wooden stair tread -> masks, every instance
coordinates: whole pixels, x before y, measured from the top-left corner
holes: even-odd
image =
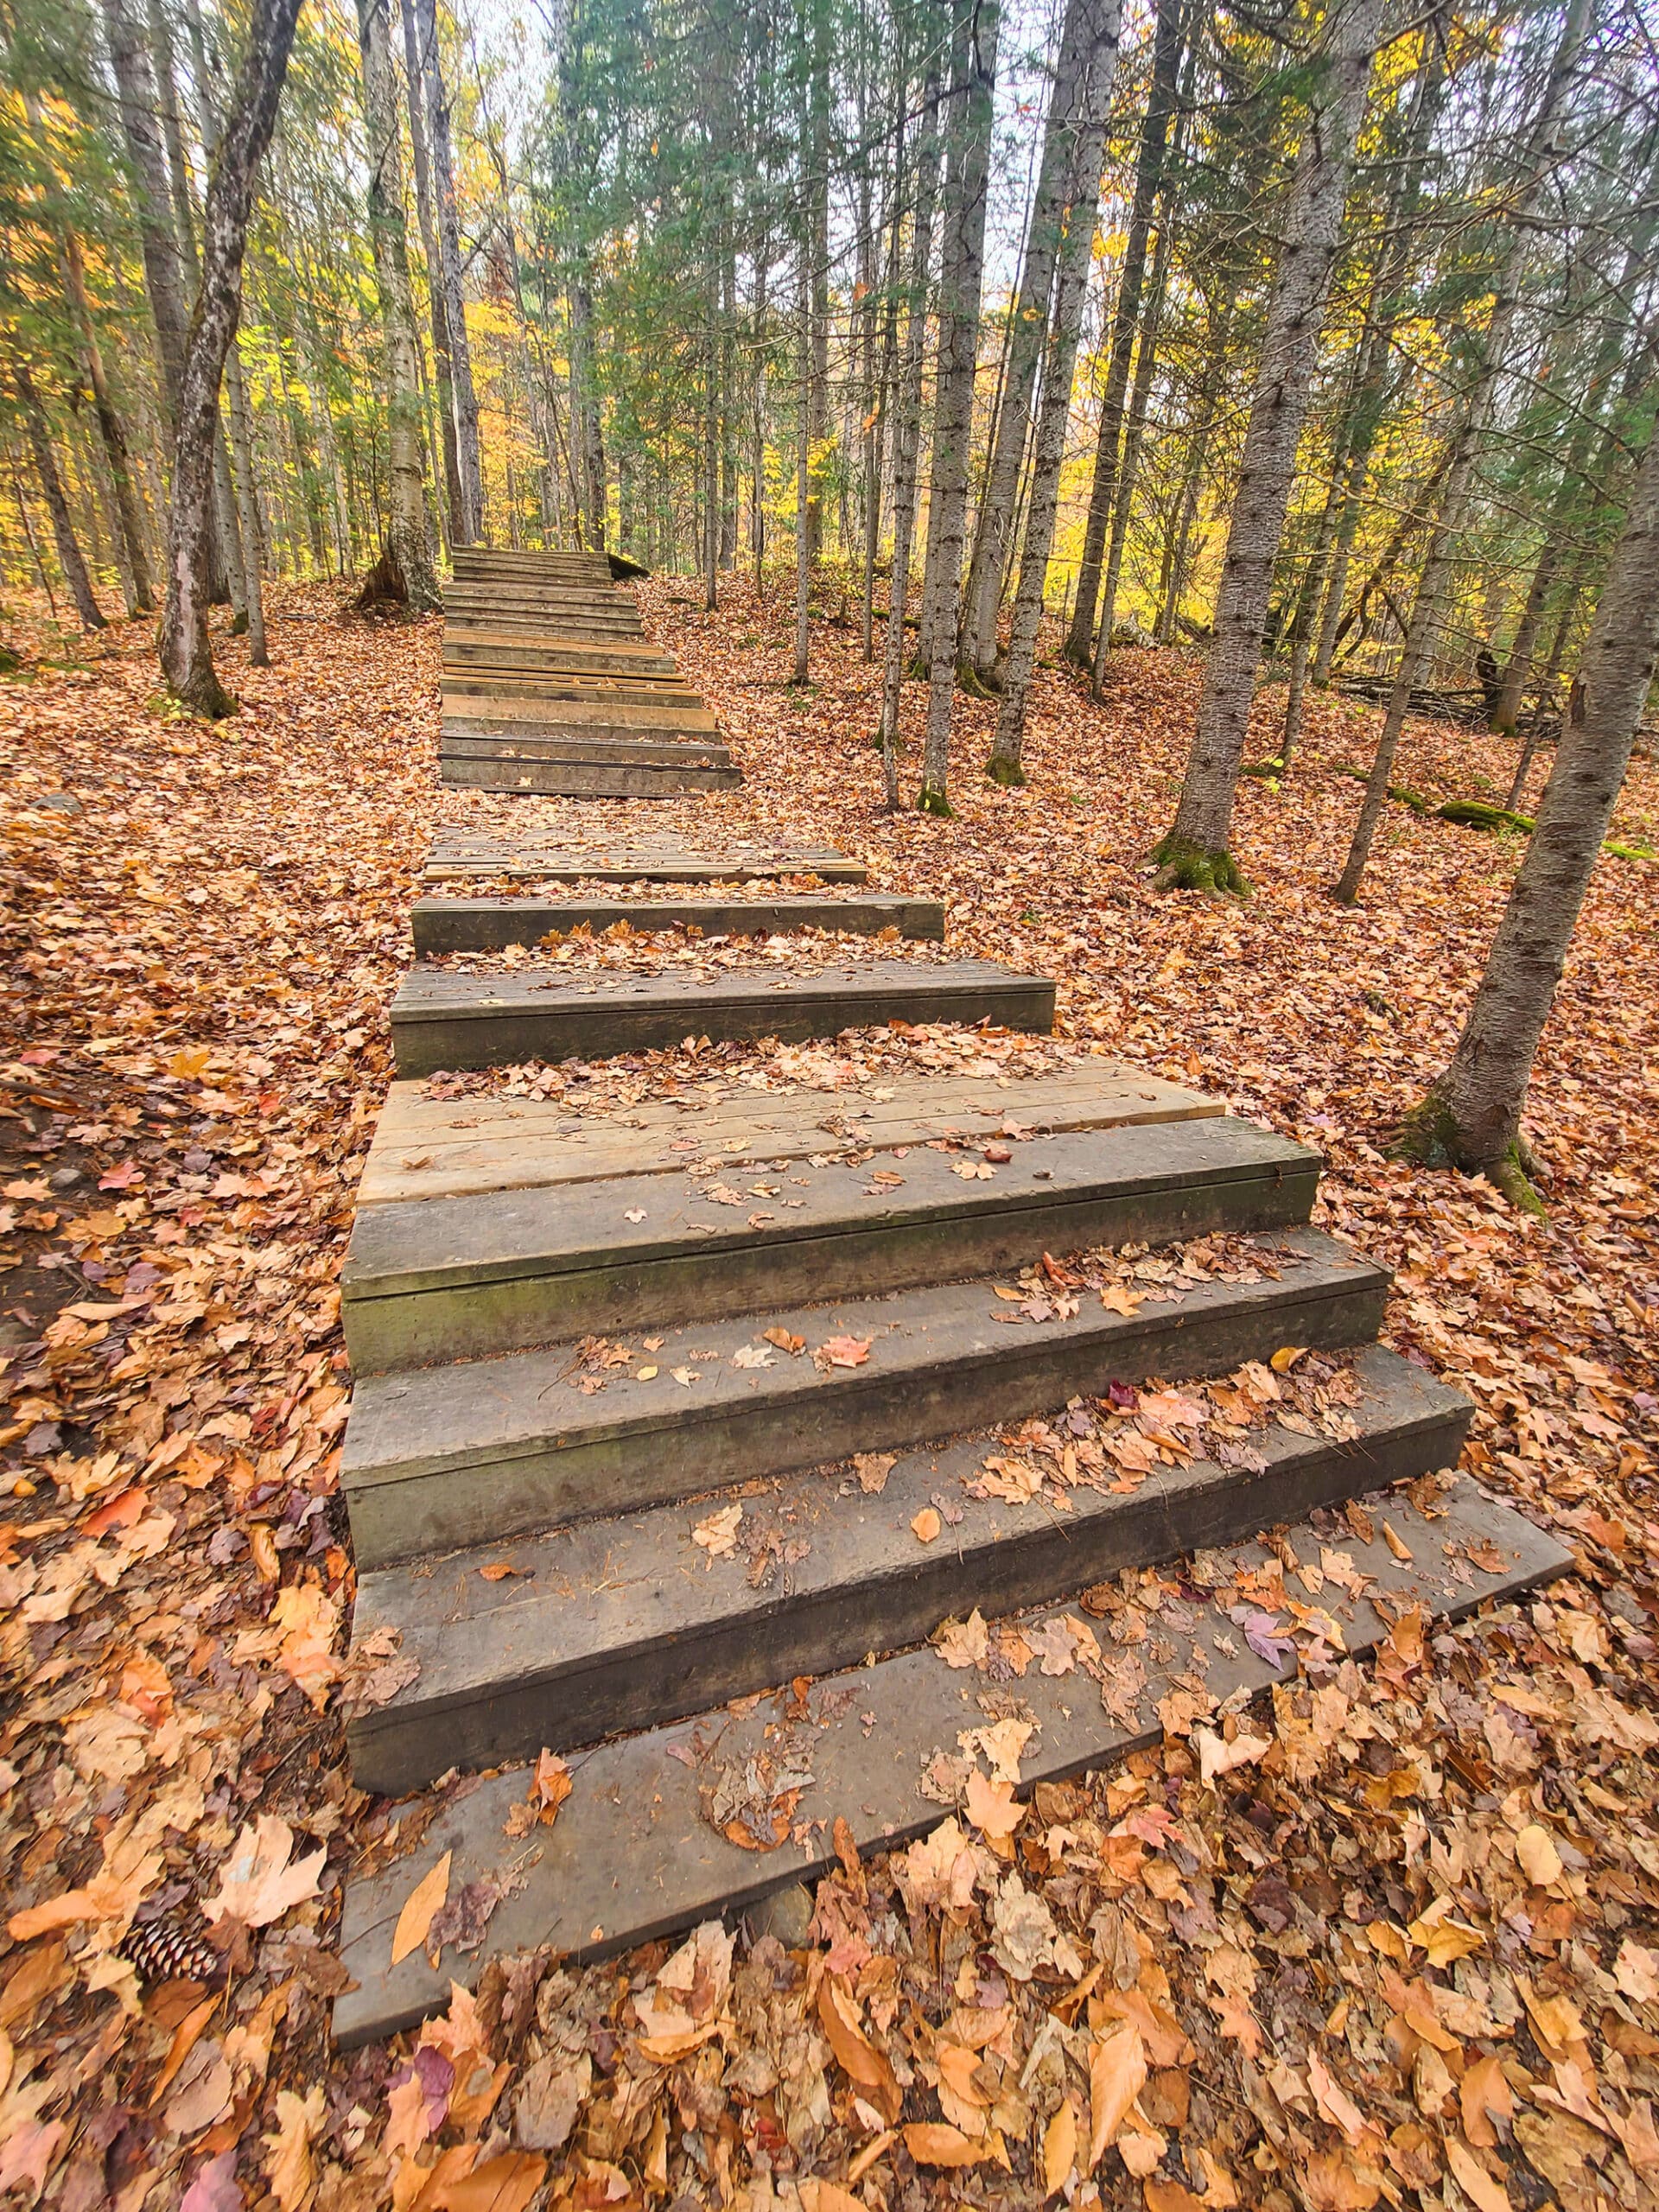
[[[1253,1242],[1278,1273],[1251,1282],[1198,1282],[1126,1316],[1086,1297],[1071,1318],[1014,1319],[986,1279],[652,1330],[662,1346],[635,1359],[658,1370],[645,1379],[617,1370],[592,1395],[582,1390],[575,1345],[359,1378],[340,1471],[360,1566],[374,1566],[600,1514],[621,1513],[758,1476],[828,1462],[855,1450],[887,1450],[993,1421],[1020,1418],[1114,1377],[1224,1372],[1291,1344],[1328,1349],[1370,1340],[1379,1327],[1388,1274],[1315,1231],[1298,1229]],[[774,1325],[806,1339],[806,1351],[763,1368],[734,1364],[733,1355]],[[818,1366],[814,1351],[841,1338],[869,1344],[863,1364]]]
[[[1136,1071],[1091,1060],[1071,1071],[1015,1079],[969,1076],[909,1077],[859,1090],[742,1091],[724,1099],[641,1103],[622,1117],[577,1117],[563,1102],[488,1096],[434,1100],[417,1082],[392,1083],[357,1194],[359,1207],[436,1194],[452,1196],[671,1170],[689,1158],[724,1154],[732,1170],[770,1160],[809,1158],[850,1141],[879,1151],[922,1144],[938,1135],[994,1136],[1008,1117],[1021,1126],[1059,1130],[1211,1117],[1223,1112],[1218,1102]]]
[[[834,1864],[833,1827],[842,1817],[861,1854],[895,1848],[937,1827],[951,1809],[924,1796],[919,1783],[936,1751],[956,1753],[957,1732],[979,1722],[982,1674],[950,1669],[925,1645],[813,1683],[791,1718],[783,1688],[745,1716],[721,1711],[611,1740],[576,1764],[575,1789],[554,1827],[537,1828],[533,1850],[508,1833],[508,1813],[530,1790],[523,1768],[495,1775],[441,1810],[410,1854],[346,1882],[341,1930],[342,1957],[356,1985],[334,2003],[334,2033],[346,2045],[387,2035],[447,2005],[452,1980],[474,1985],[486,1958],[548,1945],[577,1967],[754,1904],[781,1885],[815,1881]],[[1322,1542],[1338,1541],[1385,1608],[1326,1586],[1350,1655],[1360,1659],[1383,1640],[1395,1616],[1420,1605],[1431,1622],[1449,1620],[1571,1571],[1571,1555],[1559,1541],[1459,1477],[1431,1522],[1399,1494],[1386,1499],[1387,1519],[1411,1556],[1399,1560],[1383,1540],[1303,1522],[1287,1532],[1299,1557],[1317,1559]],[[1206,1656],[1205,1688],[1218,1702],[1261,1695],[1284,1677],[1240,1639],[1226,1612],[1241,1595],[1236,1580],[1268,1559],[1262,1545],[1243,1542],[1210,1562],[1215,1589],[1168,1663],[1145,1654],[1146,1681],[1120,1720],[1103,1710],[1097,1689],[1082,1675],[1045,1676],[1034,1662],[1014,1685],[1037,1726],[1020,1758],[1021,1789],[1103,1767],[1162,1738],[1156,1706],[1192,1669],[1192,1637]],[[703,1818],[699,1796],[758,1754],[799,1745],[806,1782],[793,1815],[806,1847],[745,1851]],[[490,1879],[502,1896],[482,1951],[444,1953],[435,1967],[418,1948],[393,1968],[391,1936],[405,1899],[447,1853],[452,1854],[448,1895]],[[1065,1606],[1051,1604],[1021,1618],[1028,1633],[1064,1615]]]
[[[434,1195],[363,1209],[354,1228],[341,1281],[346,1339],[356,1373],[474,1357],[587,1334],[618,1332],[857,1294],[868,1282],[891,1291],[1037,1264],[1046,1252],[1292,1227],[1307,1217],[1317,1185],[1319,1155],[1243,1120],[1214,1116],[1176,1126],[1092,1128],[1015,1140],[987,1181],[957,1172],[980,1157],[922,1145],[852,1162],[817,1154],[745,1173],[734,1190],[723,1163],[713,1186],[679,1163],[640,1173],[444,1198]]]

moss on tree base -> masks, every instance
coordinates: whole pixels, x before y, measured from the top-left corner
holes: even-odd
[[[1159,866],[1158,887],[1199,891],[1246,899],[1249,896],[1249,887],[1231,855],[1224,849],[1211,851],[1171,831],[1154,849],[1150,858]]]
[[[1463,1173],[1480,1174],[1518,1208],[1544,1218],[1548,1211],[1529,1178],[1537,1172],[1537,1162],[1522,1138],[1517,1136],[1497,1159],[1478,1160],[1469,1152],[1455,1115],[1439,1090],[1432,1090],[1399,1123],[1389,1149],[1392,1157],[1421,1166],[1456,1169]]]
[[[944,791],[925,784],[919,791],[917,801],[917,810],[940,818],[950,819],[955,817]]]
[[[990,780],[1004,787],[1015,788],[1026,786],[1029,780],[1021,763],[1018,759],[999,753],[994,751],[988,759],[985,772]]]

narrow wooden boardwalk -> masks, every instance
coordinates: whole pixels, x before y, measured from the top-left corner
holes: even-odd
[[[742,779],[703,701],[684,685],[671,658],[646,639],[635,601],[615,588],[605,555],[497,551],[474,548],[455,550],[455,576],[445,600],[440,772],[446,783],[494,791],[571,796],[652,798],[730,787]]]
[[[823,1870],[836,1846],[886,1849],[982,1802],[988,1723],[1018,1714],[1020,1789],[1108,1764],[1159,1737],[1172,1701],[1207,1715],[1281,1679],[1272,1660],[1236,1634],[1240,1606],[1360,1655],[1409,1606],[1444,1618],[1563,1571],[1569,1555],[1463,1478],[1396,1491],[1455,1466],[1471,1409],[1457,1393],[1379,1345],[1388,1272],[1312,1225],[1319,1157],[1187,1090],[1054,1040],[1055,982],[951,956],[943,905],[873,887],[855,857],[734,838],[706,849],[525,826],[521,835],[441,835],[411,915],[416,961],[391,1010],[399,1070],[364,1175],[341,1294],[355,1391],[341,1468],[359,1573],[353,1669],[369,1684],[347,1731],[358,1785],[397,1796],[456,1771],[501,1770],[412,1827],[418,1843],[348,1884],[336,2035],[356,2042],[419,2018],[496,1954],[542,1943],[591,1960],[725,1913]],[[502,632],[496,581],[516,577],[531,613],[567,621],[593,563],[473,555],[455,653]],[[1190,1554],[1168,1638],[1125,1655],[1107,1629],[1123,1573]],[[473,1901],[481,1945],[392,1959],[392,1934],[409,1893],[426,1878]],[[526,1762],[569,1755],[574,1789],[552,1827],[534,1825]],[[445,770],[568,772],[570,760],[447,750]],[[944,1074],[906,1046],[972,1039],[978,1072]],[[732,1040],[676,1059],[654,1089],[647,1057],[691,1039]],[[833,1077],[778,1042],[835,1039]],[[722,964],[683,958],[687,926],[726,946]],[[454,691],[512,720],[528,695]],[[1338,1576],[1286,1580],[1337,1547]],[[504,659],[501,682],[561,681]]]

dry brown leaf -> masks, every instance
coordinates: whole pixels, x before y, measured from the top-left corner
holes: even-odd
[[[397,1916],[391,1942],[391,1963],[395,1967],[405,1958],[425,1945],[432,1920],[447,1900],[453,1853],[448,1850],[409,1892]]]

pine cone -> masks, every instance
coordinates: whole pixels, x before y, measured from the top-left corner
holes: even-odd
[[[119,1946],[120,1955],[134,1966],[141,1980],[149,1986],[172,1980],[189,1980],[217,1987],[226,1979],[226,1961],[200,1933],[186,1925],[182,1914],[169,1910],[144,1924],[135,1923]]]

